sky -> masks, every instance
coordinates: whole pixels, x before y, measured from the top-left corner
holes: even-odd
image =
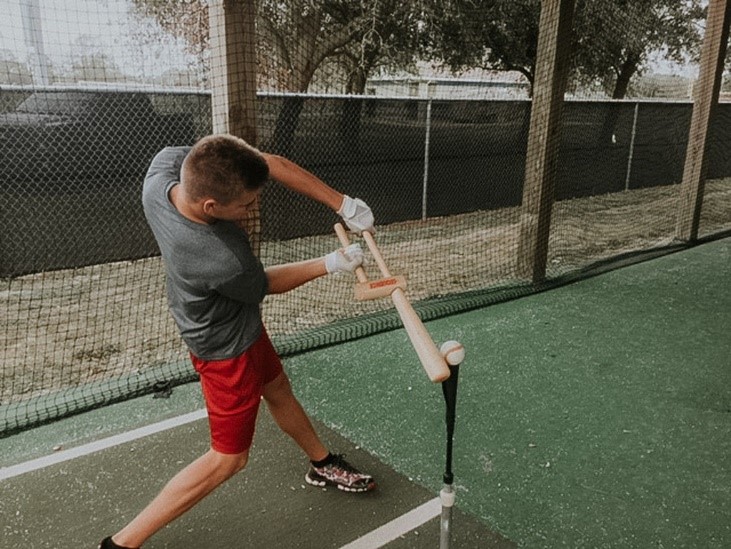
[[[161,36],[157,44],[141,44],[139,38],[141,34],[159,33],[159,27],[151,20],[143,21],[135,17],[130,0],[35,0],[40,7],[44,51],[54,66],[68,68],[74,60],[86,53],[106,53],[123,73],[138,77],[152,77],[174,68],[184,68],[190,59],[183,49],[182,44],[170,37]],[[26,3],[30,0],[0,0],[0,49],[10,53],[17,61],[24,62],[28,60],[29,50],[24,37],[21,3]]]

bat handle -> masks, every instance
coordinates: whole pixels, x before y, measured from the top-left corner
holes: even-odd
[[[341,223],[335,223],[334,228],[335,232],[343,248],[347,248],[350,244],[350,241],[346,231]],[[366,273],[362,266],[358,266],[355,270],[355,274],[359,282],[363,283],[368,282],[368,278]]]
[[[384,277],[391,277],[391,273],[384,260],[370,232],[366,231],[363,231],[362,235],[380,270]]]

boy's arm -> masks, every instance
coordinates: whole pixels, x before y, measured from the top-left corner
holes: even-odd
[[[363,263],[363,252],[359,244],[352,244],[348,248],[334,251],[324,257],[297,262],[278,265],[266,268],[265,272],[268,283],[268,294],[274,294],[285,293],[321,276],[342,272],[352,272]]]
[[[270,177],[282,183],[285,187],[326,205],[341,215],[350,229],[358,233],[365,231],[374,232],[374,219],[371,209],[361,199],[353,199],[337,191],[313,174],[291,161],[281,156],[267,153],[262,153],[269,167]]]
[[[293,162],[281,156],[267,153],[262,153],[269,167],[270,177],[278,181],[288,188],[292,190],[322,203],[336,211],[340,209],[344,198],[343,194],[332,188],[316,176]]]
[[[265,271],[268,281],[268,294],[279,294],[287,292],[319,277],[327,274],[324,257],[314,259],[268,267]]]

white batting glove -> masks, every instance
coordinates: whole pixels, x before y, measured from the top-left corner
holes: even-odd
[[[358,266],[362,265],[364,259],[362,247],[357,243],[349,245],[346,249],[340,249],[330,253],[325,256],[325,264],[328,274],[347,272],[353,272]]]
[[[337,212],[343,219],[350,230],[360,235],[364,231],[374,233],[374,217],[371,208],[362,200],[357,198],[355,199],[345,195],[341,207]]]

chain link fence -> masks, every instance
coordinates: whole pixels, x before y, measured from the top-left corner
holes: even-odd
[[[563,109],[545,281],[527,281],[519,269],[522,209],[532,104],[530,75],[478,67],[453,72],[436,63],[435,43],[423,48],[426,24],[435,40],[446,30],[434,27],[441,3],[417,16],[422,22],[408,31],[417,43],[392,43],[390,64],[361,79],[375,48],[412,4],[393,3],[390,17],[379,3],[341,6],[345,10],[369,8],[363,13],[326,13],[329,3],[259,2],[257,129],[259,148],[289,157],[345,194],[364,199],[375,211],[379,244],[393,273],[408,276],[408,294],[425,320],[532,292],[629,256],[664,253],[683,245],[675,239],[679,197],[693,104],[688,95],[694,78],[667,86],[637,72],[624,99],[612,99],[609,91],[573,68]],[[188,145],[212,131],[208,4],[204,2],[120,2],[110,5],[108,23],[81,55],[71,52],[43,71],[32,66],[41,59],[24,38],[17,38],[31,62],[7,51],[0,87],[0,307],[5,312],[0,331],[0,433],[5,434],[73,412],[152,391],[159,383],[181,383],[196,378],[168,312],[164,288],[164,269],[142,213],[140,197],[145,171],[154,154],[166,145]],[[264,319],[281,353],[288,354],[399,326],[389,300],[354,302],[349,277],[328,277],[263,302]],[[321,256],[338,246],[331,227],[339,218],[328,209],[270,182],[261,200],[261,260],[267,265]],[[712,123],[700,237],[724,236],[731,228],[731,164],[726,153],[731,137],[731,104],[720,104]],[[1,34],[13,37],[14,14],[36,29],[41,21],[46,52],[78,40],[63,22],[79,16],[74,12],[45,9],[36,14],[35,25],[14,12],[0,27]],[[134,72],[150,66],[150,54],[167,64],[180,57],[181,66],[164,74],[128,76],[121,83],[108,64]],[[107,44],[105,37],[127,20],[146,49]],[[313,70],[304,70],[336,36],[346,41]],[[482,47],[494,37],[468,25],[460,37]],[[602,23],[617,32],[626,22],[606,6]],[[644,37],[654,24],[639,18],[629,30]],[[276,45],[280,30],[299,23],[284,45]],[[151,53],[154,36],[175,37]],[[576,12],[575,27],[590,27],[584,12]],[[60,74],[62,66],[95,82]],[[317,40],[297,43],[297,37],[317,35]],[[90,6],[90,21],[103,17]],[[539,2],[515,2],[534,9]],[[447,22],[461,13],[442,14]]]

